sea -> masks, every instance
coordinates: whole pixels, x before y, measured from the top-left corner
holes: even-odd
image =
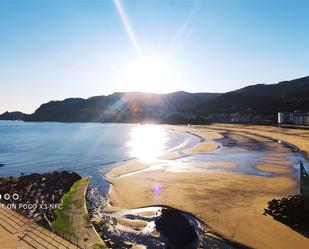
[[[0,121],[0,177],[9,176],[17,176],[25,174],[50,172],[51,171],[60,171],[64,170],[77,172],[82,176],[91,176],[91,185],[108,192],[108,183],[104,181],[104,176],[113,168],[132,160],[137,159],[149,161],[159,157],[169,150],[180,150],[187,146],[191,146],[199,142],[200,138],[188,133],[174,131],[163,126],[155,125],[124,124],[112,123],[107,124],[97,123],[74,123],[40,122],[4,121]]]

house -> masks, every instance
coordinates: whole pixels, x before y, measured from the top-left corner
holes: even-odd
[[[278,112],[278,124],[293,124],[293,117],[294,115],[293,114],[295,113],[291,112]]]
[[[309,112],[293,111],[295,112],[278,112],[278,124],[288,124],[299,125],[304,126],[309,125]]]
[[[296,125],[309,125],[309,112],[294,112],[294,122],[292,122]]]

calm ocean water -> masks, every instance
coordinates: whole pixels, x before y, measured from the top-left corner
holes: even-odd
[[[131,158],[139,158],[143,159],[143,156],[154,157],[160,156],[166,150],[181,148],[197,143],[200,139],[187,133],[177,132],[163,128],[160,126],[150,126],[127,124],[108,124],[86,123],[34,123],[7,121],[0,121],[0,164],[5,164],[0,169],[0,176],[5,176],[46,172],[57,170],[65,170],[74,171],[84,176],[88,175],[92,177],[92,185],[99,187],[106,191],[108,186],[104,180],[104,175],[112,168]],[[151,152],[155,154],[148,154]]]

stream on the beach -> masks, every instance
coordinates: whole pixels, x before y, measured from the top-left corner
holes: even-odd
[[[294,147],[279,141],[263,138],[262,141],[251,138],[236,140],[232,137],[230,133],[224,132],[222,138],[215,141],[220,147],[212,152],[198,153],[190,153],[182,148],[177,150],[182,156],[173,160],[157,160],[147,168],[114,176],[116,178],[137,174],[143,171],[162,170],[176,172],[192,172],[221,170],[235,172],[242,174],[255,175],[270,177],[280,175],[284,175],[298,181],[299,173],[299,161],[301,160],[307,168],[309,160],[304,156]],[[95,219],[104,220],[103,225],[98,226],[98,230],[107,236],[114,243],[122,248],[128,244],[122,244],[124,241],[129,244],[141,244],[151,248],[236,248],[239,246],[226,241],[222,241],[215,238],[211,235],[207,234],[202,223],[193,216],[189,215],[177,210],[181,215],[183,215],[194,229],[197,235],[195,239],[189,244],[183,247],[180,247],[170,242],[169,236],[159,233],[156,228],[156,220],[160,219],[162,209],[170,207],[163,207],[153,206],[149,207],[122,211],[112,213],[98,212],[94,214]],[[266,165],[274,168],[275,171],[259,169],[256,165]],[[275,170],[285,168],[282,172]],[[172,222],[167,218],[167,222]]]
[[[109,243],[114,248],[132,248],[133,245],[143,245],[150,249],[160,249],[164,248],[185,249],[208,248],[231,249],[236,248],[233,244],[228,242],[217,239],[212,236],[208,236],[202,222],[197,219],[192,215],[170,207],[164,206],[152,206],[133,209],[129,209],[113,212],[106,212],[105,208],[107,204],[107,199],[103,197],[101,193],[95,188],[88,191],[87,198],[89,204],[89,212],[93,221],[95,228],[105,241]]]

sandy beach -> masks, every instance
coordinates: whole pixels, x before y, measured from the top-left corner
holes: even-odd
[[[300,248],[309,248],[309,239],[301,234],[263,214],[268,202],[274,198],[284,197],[298,192],[298,185],[292,164],[286,161],[285,156],[290,154],[291,150],[274,141],[273,139],[281,140],[296,146],[304,153],[309,153],[309,130],[283,129],[274,127],[215,124],[210,126],[166,126],[170,128],[179,131],[189,132],[202,137],[202,142],[192,148],[187,149],[186,153],[197,154],[206,154],[219,149],[216,140],[228,137],[228,141],[237,147],[232,153],[241,153],[240,149],[271,150],[273,154],[264,157],[265,163],[256,165],[255,170],[262,174],[246,174],[230,170],[238,167],[234,163],[226,160],[219,160],[215,162],[201,162],[198,168],[192,167],[192,170],[175,171],[163,166],[171,163],[172,156],[161,157],[160,167],[155,167],[150,163],[146,164],[137,161],[114,169],[107,175],[107,179],[111,184],[109,194],[110,205],[109,210],[115,210],[148,206],[153,205],[167,205],[191,213],[204,222],[207,231],[224,239],[238,243],[242,245],[254,248]],[[271,176],[265,176],[261,173],[275,173]],[[180,156],[175,151],[174,156]],[[160,191],[153,191],[159,187]]]

